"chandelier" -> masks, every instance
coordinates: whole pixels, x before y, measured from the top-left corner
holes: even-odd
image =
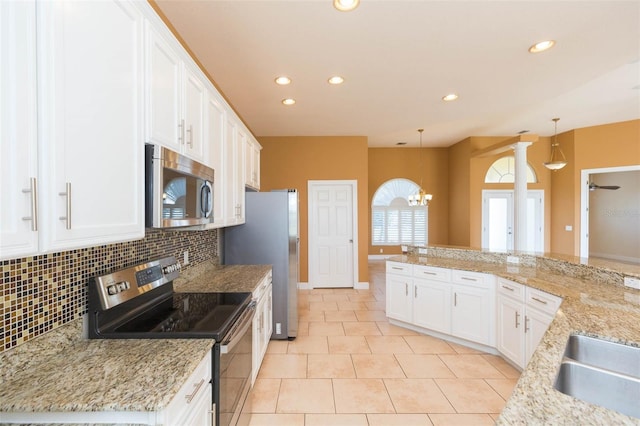
[[[557,123],[559,120],[559,118],[553,118],[552,120],[555,124],[555,128],[553,140],[551,147],[552,147],[550,161],[543,163],[545,167],[553,171],[561,169],[567,165],[566,158],[558,144],[557,139]]]
[[[422,134],[425,129],[418,129],[420,136],[420,149],[419,154],[420,158],[420,170],[419,168],[420,176],[420,187],[418,193],[414,194],[408,196],[408,202],[410,206],[427,206],[429,201],[432,200],[432,194],[428,194],[423,190],[422,185]]]

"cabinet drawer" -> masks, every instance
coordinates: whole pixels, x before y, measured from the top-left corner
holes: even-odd
[[[437,267],[423,266],[414,266],[413,273],[414,277],[419,278],[432,280],[446,282],[451,282],[451,270]]]
[[[272,282],[272,271],[270,270],[260,283],[254,290],[252,294],[254,300],[258,300],[262,297],[266,290]]]
[[[502,278],[497,278],[497,282],[498,294],[504,295],[520,302],[524,302],[525,296],[525,287],[521,284]]]
[[[398,262],[387,261],[386,266],[386,272],[391,274],[411,276],[412,272],[412,265]]]
[[[537,289],[526,287],[526,303],[528,307],[532,307],[541,311],[549,314],[554,315],[561,303],[562,299],[558,297]]]
[[[472,285],[477,285],[486,288],[490,288],[495,281],[494,276],[481,273],[466,271],[456,270],[452,270],[452,282],[461,284]]]

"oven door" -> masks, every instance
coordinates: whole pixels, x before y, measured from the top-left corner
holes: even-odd
[[[214,369],[213,397],[216,425],[221,426],[235,425],[238,421],[246,398],[251,387],[252,361],[252,324],[256,307],[254,302],[252,302],[220,343],[215,344],[214,348],[213,371]]]

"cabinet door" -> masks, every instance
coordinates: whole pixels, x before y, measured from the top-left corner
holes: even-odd
[[[185,66],[185,122],[185,141],[184,139],[185,154],[199,161],[203,161],[204,156],[203,152],[204,118],[204,109],[206,93],[205,86],[195,73],[187,66]]]
[[[147,25],[146,33],[147,43],[145,67],[146,81],[146,130],[145,141],[162,145],[175,151],[180,151],[182,134],[180,106],[181,88],[181,60],[177,50],[162,37],[151,25]]]
[[[2,198],[0,205],[0,258],[12,258],[36,253],[38,249],[37,216],[37,139],[36,86],[36,48],[35,43],[36,33],[35,24],[36,14],[34,1],[14,2],[2,1],[0,5],[0,63],[2,67],[0,74],[0,183]]]
[[[213,93],[209,93],[207,101],[206,133],[205,144],[208,159],[207,164],[215,170],[213,198],[214,210],[214,224],[218,226],[223,226],[225,222],[224,193],[226,184],[225,179],[225,162],[223,159],[224,152],[223,147],[225,135],[225,112],[223,104]]]
[[[236,184],[235,189],[236,192],[235,197],[237,205],[237,212],[236,223],[239,224],[245,223],[245,184],[244,180],[245,176],[245,166],[246,158],[245,153],[247,136],[244,130],[243,130],[239,124],[236,128],[238,133],[235,143],[235,149],[237,150],[236,161],[236,173],[235,180]]]
[[[406,322],[412,322],[412,304],[413,284],[411,279],[407,277],[387,274],[386,277],[386,315],[390,318]]]
[[[236,157],[237,153],[236,146],[236,125],[234,120],[228,111],[226,116],[225,131],[225,139],[223,149],[224,166],[223,164],[224,182],[223,200],[225,225],[235,225],[239,216],[238,209],[236,185],[237,162]]]
[[[525,346],[524,329],[524,317],[523,315],[524,307],[523,303],[514,300],[510,298],[499,295],[497,301],[497,349],[506,357],[520,367],[524,367],[524,350]]]
[[[525,319],[525,338],[526,342],[525,347],[525,367],[528,363],[552,321],[552,316],[534,309],[527,307]]]
[[[413,321],[416,325],[447,334],[451,334],[451,285],[448,283],[420,280],[416,279],[414,282]]]
[[[474,342],[491,345],[492,331],[492,325],[491,316],[494,315],[494,305],[491,301],[491,293],[488,289],[476,286],[470,286],[453,284],[452,287],[453,294],[452,323],[452,335]]]
[[[84,2],[43,2],[38,5],[39,30],[38,34],[39,54],[38,58],[39,110],[41,169],[41,210],[47,212],[41,231],[42,251],[54,251],[139,238],[144,235],[143,207],[144,192],[143,175],[143,107],[142,103],[143,21],[141,14],[130,2],[118,1]]]

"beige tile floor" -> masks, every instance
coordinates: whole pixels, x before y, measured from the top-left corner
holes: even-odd
[[[370,261],[369,266],[370,290],[322,289],[299,291],[299,336],[293,341],[271,341],[247,405],[251,426],[274,425],[284,426],[401,425],[492,425],[513,389],[520,373],[499,357],[419,334],[390,324],[384,312],[384,261]]]

